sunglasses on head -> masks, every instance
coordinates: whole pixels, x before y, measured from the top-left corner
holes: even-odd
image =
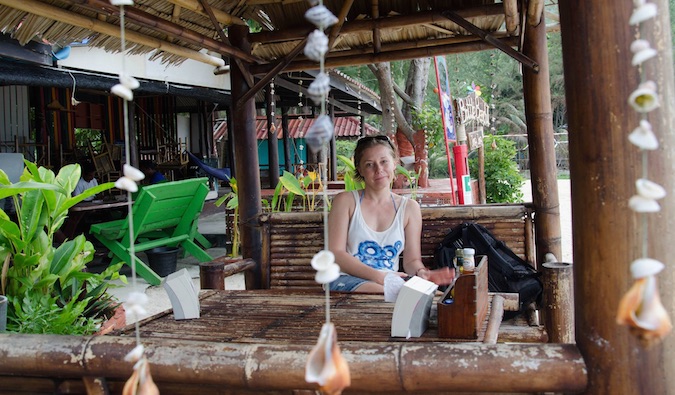
[[[384,141],[387,142],[393,149],[393,145],[391,141],[388,136],[384,135],[370,135],[372,136],[367,136],[360,139],[358,143],[363,143],[374,140]]]

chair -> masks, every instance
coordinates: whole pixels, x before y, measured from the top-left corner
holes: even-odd
[[[158,247],[182,247],[185,253],[191,254],[201,262],[210,262],[213,258],[194,241],[200,241],[204,238],[197,230],[198,220],[204,205],[205,198],[209,190],[206,184],[208,178],[197,178],[156,184],[141,188],[134,200],[132,211],[133,217],[133,242],[135,250],[139,252]],[[113,257],[112,264],[122,261],[129,265],[131,261],[129,234],[130,230],[127,219],[118,220],[92,225],[90,231],[111,253]],[[137,273],[151,284],[156,285],[161,284],[161,278],[136,256],[135,260]]]
[[[99,152],[96,151],[90,140],[88,144],[92,162],[96,170],[96,174],[99,182],[109,182],[114,181],[121,176],[121,172],[115,167],[112,155],[108,148],[107,143],[103,142]]]

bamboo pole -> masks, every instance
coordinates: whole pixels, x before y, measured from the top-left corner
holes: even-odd
[[[574,328],[573,280],[573,267],[570,263],[556,262],[546,262],[542,265],[543,271],[543,282],[544,286],[543,303],[543,321],[549,337],[549,341],[553,343],[575,343]]]
[[[561,0],[559,4],[569,130],[573,237],[576,341],[588,364],[589,384],[588,394],[675,394],[675,338],[672,333],[661,344],[645,349],[626,327],[616,325],[617,306],[633,282],[629,268],[631,261],[642,256],[641,217],[627,208],[628,199],[635,194],[635,180],[642,176],[642,153],[626,139],[642,118],[628,103],[627,99],[640,83],[639,71],[631,65],[632,54],[629,49],[639,30],[628,24],[635,2],[618,2],[612,8],[597,2]],[[675,150],[675,89],[668,0],[655,0],[659,15],[648,21],[638,37],[648,40],[659,55],[644,64],[645,73],[656,82],[662,102],[660,108],[647,115],[660,144],[659,150],[648,152],[648,170],[651,180],[660,184],[670,194],[660,201],[661,211],[647,217],[649,236],[646,246],[650,257],[671,264],[673,253],[675,206],[675,162],[672,157]],[[661,300],[670,317],[674,316],[675,272],[669,268],[658,274]]]
[[[540,71],[535,73],[527,69],[523,69],[523,80],[525,111],[528,134],[528,142],[531,166],[532,197],[536,212],[535,223],[537,254],[536,263],[544,262],[545,253],[552,253],[556,256],[562,256],[561,249],[561,232],[556,163],[551,104],[549,71],[546,34],[546,28],[544,22],[534,26],[527,21],[525,25],[523,52],[539,64]]]
[[[586,387],[585,364],[576,346],[568,344],[498,344],[490,345],[479,343],[420,343],[390,342],[386,344],[367,342],[341,342],[340,347],[351,371],[351,391],[393,392],[398,391],[555,392],[578,392]],[[162,388],[162,383],[193,383],[197,385],[220,385],[226,389],[272,390],[316,389],[315,385],[304,381],[305,362],[312,345],[223,343],[145,338],[143,342],[150,365],[153,378]],[[0,334],[0,372],[5,375],[40,377],[77,378],[88,376],[124,379],[130,376],[133,364],[124,360],[125,355],[135,347],[135,339],[131,337],[103,336],[87,337],[47,335],[28,335]]]
[[[250,97],[245,102],[241,100],[251,88],[244,77],[248,72],[244,68],[243,62],[236,62],[231,71],[232,95],[232,102],[237,104],[237,110],[232,113],[232,128],[228,129],[234,139],[235,161],[239,202],[239,218],[242,252],[243,258],[250,258],[257,263],[255,269],[245,272],[246,289],[257,289],[261,287],[261,235],[256,223],[256,218],[261,212],[259,159],[257,153],[257,143],[255,127],[255,97]],[[229,30],[230,39],[233,45],[245,52],[250,52],[250,45],[246,40],[248,28],[240,26],[232,26]]]
[[[219,22],[229,26],[230,25],[235,25],[246,26],[246,22],[242,19],[238,17],[233,16],[221,10],[217,9],[213,9],[213,12]],[[206,15],[206,13],[198,1],[192,0],[167,0],[168,2],[180,7],[184,8],[201,15]]]
[[[120,38],[120,27],[110,24],[91,18],[80,16],[60,8],[56,7],[34,0],[0,0],[0,4],[56,21],[72,25],[99,33],[115,37]],[[133,31],[127,30],[125,36],[128,41],[167,52],[172,54],[212,65],[216,67],[224,65],[223,60],[161,40],[144,35]]]

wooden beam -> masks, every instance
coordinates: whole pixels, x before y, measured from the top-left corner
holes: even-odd
[[[231,15],[223,11],[215,9],[213,11],[218,21],[226,25],[237,25],[246,26],[246,22],[240,18]],[[181,7],[202,15],[206,15],[204,10],[197,0],[167,0],[168,2]]]
[[[507,32],[510,34],[516,34],[519,26],[518,0],[504,0],[503,4],[504,6],[505,23]]]
[[[537,26],[541,21],[544,8],[544,0],[530,0],[528,4],[527,15],[527,21],[530,26]]]
[[[151,28],[172,37],[179,37],[183,40],[195,45],[202,46],[207,49],[242,59],[248,62],[262,63],[262,60],[235,48],[231,46],[228,39],[222,43],[194,31],[185,28],[173,22],[168,21],[138,9],[131,7],[125,8],[125,17],[139,25]],[[119,7],[111,5],[108,1],[98,0],[68,0],[99,13],[103,11],[109,15],[119,16]],[[174,10],[174,14],[180,14],[180,7],[176,6]]]
[[[263,77],[249,89],[237,103],[235,110],[236,111],[240,109],[240,103],[244,103],[248,100],[252,98],[275,77],[302,51],[307,41],[307,37],[299,43],[293,50],[282,59]]]
[[[531,59],[507,45],[505,45],[488,33],[463,18],[458,14],[452,11],[445,11],[441,14],[468,31],[484,40],[522,64],[536,72],[538,72],[539,65]]]
[[[411,59],[456,53],[472,52],[486,50],[494,47],[490,44],[480,41],[475,41],[471,42],[463,42],[459,44],[434,45],[430,43],[429,47],[407,48],[402,50],[381,52],[380,54],[362,54],[342,56],[330,57],[326,59],[325,64],[326,68],[332,68],[345,66],[367,64]],[[287,66],[284,71],[299,71],[319,69],[315,61],[301,61],[293,62]],[[270,68],[269,65],[252,65],[250,71],[254,74],[262,74],[268,72]],[[517,37],[508,37],[501,39],[496,39],[506,45],[518,45],[518,41]]]
[[[427,12],[420,12],[407,15],[384,17],[373,20],[368,19],[345,22],[341,29],[341,33],[356,33],[371,32],[376,28],[381,30],[392,29],[396,29],[408,26],[433,23],[447,20],[437,11],[429,11]],[[266,31],[255,33],[249,33],[249,41],[252,43],[270,43],[301,39],[309,34],[315,27],[308,23],[307,25],[295,28],[276,31]],[[502,4],[493,4],[484,6],[457,10],[456,13],[464,18],[502,15],[504,11]]]
[[[219,22],[215,16],[214,13],[207,0],[198,0],[202,7],[202,8],[209,18],[220,38],[223,43],[229,43],[229,39],[228,39]]]
[[[120,38],[120,30],[119,26],[106,23],[92,18],[84,17],[54,6],[34,0],[0,0],[0,5],[4,5],[19,10],[56,21],[65,23],[103,34],[115,37]],[[141,45],[167,52],[184,58],[191,59],[218,67],[222,65],[217,58],[161,40],[135,32],[127,30],[125,36],[128,41]]]
[[[283,78],[279,77],[275,79],[275,84],[279,86],[290,90],[296,92],[302,92],[306,97],[308,94],[307,89],[299,85],[300,84],[293,83]],[[352,114],[358,114],[358,109],[350,106],[334,98],[329,96],[326,103],[334,105],[342,110]]]
[[[387,393],[406,391],[410,393],[485,392],[533,393],[546,392],[576,393],[584,390],[587,384],[585,361],[574,344],[512,344],[389,342],[385,343],[365,342],[340,342],[341,352],[349,365],[351,376],[349,391],[360,393],[373,391]],[[316,385],[305,382],[306,357],[312,348],[312,344],[252,344],[143,338],[143,342],[150,365],[153,379],[161,388],[163,383],[191,383],[195,385],[216,385],[234,392],[240,389],[250,392],[257,390],[284,392],[300,389],[316,389]],[[110,380],[129,378],[133,363],[124,361],[124,356],[137,345],[134,337],[106,336],[75,336],[0,334],[0,370],[2,374],[23,377],[79,378],[85,376],[105,377]]]
[[[378,54],[381,50],[381,40],[379,27],[375,25],[372,29],[372,43],[373,53]],[[378,0],[371,0],[371,17],[373,21],[379,19],[379,5]]]
[[[329,51],[335,46],[336,40],[345,21],[348,13],[352,5],[354,0],[347,0],[344,2],[338,17],[338,22],[334,25],[333,25],[329,34],[329,41],[328,45]]]

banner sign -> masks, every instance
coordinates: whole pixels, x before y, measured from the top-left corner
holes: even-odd
[[[437,56],[434,59],[439,97],[442,120],[445,132],[446,144],[447,142],[456,140],[455,126],[452,101],[450,90],[448,73],[446,61],[444,56]]]

